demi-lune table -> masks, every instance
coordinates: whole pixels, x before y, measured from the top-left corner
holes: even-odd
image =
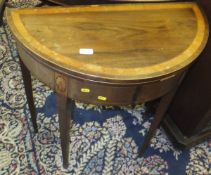
[[[189,2],[187,3],[150,3],[136,4],[64,7],[50,7],[19,9],[7,9],[6,14],[7,20],[10,28],[15,37],[20,57],[20,61],[27,98],[35,132],[37,132],[36,116],[33,101],[30,73],[56,91],[59,117],[61,143],[63,158],[63,167],[68,168],[68,160],[71,122],[71,112],[74,105],[74,100],[100,105],[132,105],[160,98],[160,102],[157,108],[154,119],[141,149],[141,153],[143,154],[149,143],[152,136],[162,120],[169,104],[188,67],[197,57],[203,49],[206,43],[208,35],[208,28],[205,18],[196,3]]]

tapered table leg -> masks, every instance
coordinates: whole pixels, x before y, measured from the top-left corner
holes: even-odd
[[[63,167],[66,168],[68,167],[69,163],[69,154],[70,136],[70,129],[72,124],[72,120],[71,119],[73,110],[74,102],[66,97],[58,94],[57,97],[57,104],[58,108],[59,120],[60,136],[62,153],[63,161]]]
[[[160,126],[161,121],[162,121],[169,106],[176,92],[184,77],[186,73],[186,71],[184,71],[184,72],[181,76],[174,88],[168,93],[161,98],[158,106],[155,113],[155,116],[152,122],[148,132],[146,136],[145,137],[144,142],[141,148],[140,152],[140,156],[144,156],[143,155],[145,151],[149,145],[151,140],[155,133],[157,128]]]
[[[59,119],[60,136],[62,153],[63,161],[63,166],[64,168],[68,168],[69,162],[69,154],[70,136],[70,130],[72,122],[71,121],[74,107],[74,103],[72,100],[68,99],[67,93],[68,85],[68,79],[65,75],[57,73],[55,73],[55,87],[57,94],[57,103]]]
[[[38,131],[38,129],[36,119],[36,112],[34,104],[32,88],[31,75],[29,71],[24,64],[20,58],[20,63],[23,79],[25,89],[27,100],[28,103],[31,116],[32,123],[34,128],[35,133],[39,132]]]
[[[175,93],[175,91],[174,93],[173,91],[169,93],[161,98],[161,99],[155,113],[155,116],[152,122],[149,130],[146,136],[145,137],[144,142],[142,146],[140,152],[140,154],[142,157],[145,151],[149,145],[151,140],[160,124],[163,119],[165,112],[166,114],[166,110],[167,110],[170,103]]]

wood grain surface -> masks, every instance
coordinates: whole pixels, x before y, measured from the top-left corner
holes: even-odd
[[[10,26],[14,32],[16,38],[31,51],[38,54],[42,60],[67,70],[92,77],[100,77],[105,79],[118,80],[136,80],[152,78],[170,74],[183,68],[194,61],[203,48],[207,40],[208,32],[206,21],[198,6],[194,3],[166,3],[162,4],[154,3],[144,4],[105,5],[95,6],[57,7],[30,9],[7,10],[7,16]],[[80,49],[89,49],[84,52],[80,53]],[[93,54],[87,54],[87,52],[93,51]]]

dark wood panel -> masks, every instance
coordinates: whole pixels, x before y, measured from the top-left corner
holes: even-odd
[[[199,57],[197,61],[190,69],[181,86],[178,91],[176,96],[172,103],[171,107],[169,109],[169,114],[174,123],[176,124],[183,134],[190,137],[194,134],[199,133],[207,124],[211,120],[211,116],[208,112],[211,107],[211,77],[210,79],[211,73],[211,37],[209,37],[208,42],[204,50]],[[209,23],[211,22],[211,1],[207,0],[198,0],[199,5],[200,4],[207,16]]]

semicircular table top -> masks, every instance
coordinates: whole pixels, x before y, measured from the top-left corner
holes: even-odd
[[[115,80],[140,80],[165,76],[182,69],[194,61],[203,49],[206,43],[208,36],[208,28],[206,20],[197,4],[192,2],[186,3],[153,3],[114,5],[85,6],[63,7],[53,7],[26,9],[17,9],[7,10],[6,14],[8,22],[17,40],[27,49],[39,57],[41,61],[46,62],[67,71],[92,77],[100,77],[104,79]]]

